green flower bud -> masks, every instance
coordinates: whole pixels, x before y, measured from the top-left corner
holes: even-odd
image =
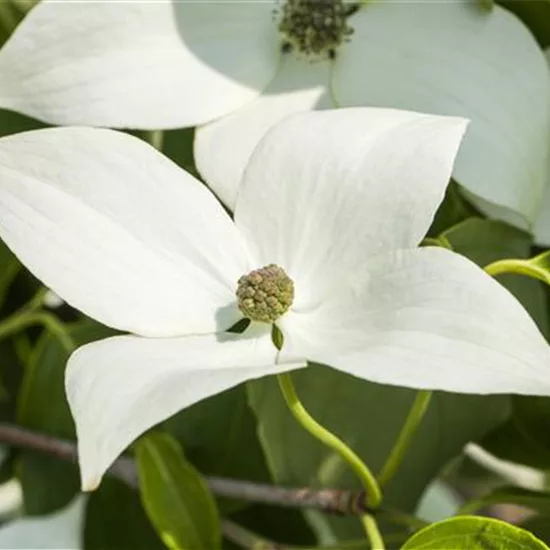
[[[250,320],[268,323],[272,323],[288,311],[293,302],[294,296],[294,283],[281,267],[271,264],[260,269],[252,271],[238,280],[237,295],[239,309]]]
[[[357,10],[357,4],[347,3],[343,0],[286,0],[281,11],[279,30],[284,36],[284,49],[295,49],[303,54],[317,56],[324,54],[333,57],[336,49],[342,42],[346,41],[353,32],[353,28],[348,25],[347,18]]]

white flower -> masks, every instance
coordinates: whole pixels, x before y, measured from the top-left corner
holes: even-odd
[[[472,122],[453,175],[472,194],[472,198],[484,211],[524,228],[532,226],[539,210],[547,169],[544,158],[550,146],[550,77],[541,51],[531,34],[515,16],[497,5],[489,12],[472,0],[454,0],[438,2],[361,2],[358,10],[342,21],[342,15],[330,18],[342,33],[340,44],[332,42],[317,54],[303,54],[295,43],[293,52],[281,53],[282,45],[292,40],[292,26],[281,22],[298,9],[352,8],[353,3],[288,0],[252,2],[198,0],[191,2],[151,1],[153,2],[43,2],[32,11],[0,53],[0,106],[17,110],[52,123],[151,129],[206,125],[198,130],[194,147],[200,174],[229,208],[234,209],[237,189],[243,169],[256,143],[269,127],[291,113],[328,106],[380,106],[471,118]],[[312,35],[322,37],[334,30],[329,27]]]
[[[15,550],[51,549],[56,550],[83,550],[82,533],[85,510],[86,498],[78,495],[71,503],[61,510],[47,516],[19,518],[4,524],[0,527],[0,549]]]
[[[540,213],[536,221],[534,229],[534,234],[536,243],[542,246],[550,247],[550,146],[548,146],[547,153],[548,171],[545,190],[545,193],[541,202]],[[550,68],[550,47],[545,50],[546,59]],[[547,97],[548,102],[550,105],[550,93]]]
[[[476,393],[550,394],[550,349],[530,317],[512,295],[467,259],[440,248],[415,248],[426,232],[441,201],[465,127],[465,120],[382,109],[355,108],[297,114],[274,127],[261,141],[246,168],[236,206],[234,223],[207,188],[143,141],[111,130],[76,128],[48,129],[0,138],[0,236],[34,274],[69,303],[99,321],[135,335],[119,336],[81,347],[69,360],[66,382],[68,398],[76,422],[83,487],[92,490],[115,457],[143,431],[185,407],[247,380],[302,367],[311,359],[367,380],[404,386]],[[236,295],[240,277],[270,264],[279,265],[295,284],[292,307],[276,321],[285,338],[280,355],[271,341],[271,325],[254,321],[242,335],[225,332],[242,317]]]

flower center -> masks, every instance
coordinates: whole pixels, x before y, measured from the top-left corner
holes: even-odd
[[[346,2],[342,0],[285,0],[280,16],[279,30],[284,36],[283,51],[296,50],[309,56],[319,56],[325,54],[330,57],[334,57],[336,49],[342,42],[346,41],[353,32],[353,28],[348,25],[347,18],[358,10],[358,4]]]
[[[252,271],[238,280],[237,295],[239,309],[250,320],[268,323],[272,323],[288,311],[293,302],[294,296],[294,284],[282,268],[274,264],[270,264],[260,269]]]

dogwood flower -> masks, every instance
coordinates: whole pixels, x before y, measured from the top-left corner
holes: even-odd
[[[550,145],[548,148],[548,171],[544,195],[541,204],[540,212],[535,224],[534,231],[535,242],[542,246],[550,247]],[[549,68],[550,70],[550,48],[546,48],[545,54]],[[546,97],[548,102],[550,105],[550,94]]]
[[[83,489],[93,489],[116,456],[144,431],[182,408],[247,380],[307,366],[307,360],[322,363],[363,379],[388,384],[462,392],[539,394],[550,395],[550,349],[531,318],[510,293],[466,258],[441,248],[415,248],[424,235],[443,196],[466,124],[463,119],[384,109],[352,108],[298,114],[278,124],[261,140],[243,174],[233,221],[207,188],[140,139],[111,130],[83,128],[47,129],[0,138],[0,236],[37,277],[73,306],[105,324],[134,334],[113,337],[81,347],[70,358],[66,375],[66,390],[77,429]],[[232,333],[227,330],[246,315],[252,322],[243,334]],[[273,323],[281,330],[285,342],[279,352],[270,337]]]
[[[45,549],[60,550],[83,550],[82,533],[84,523],[86,498],[78,495],[71,503],[61,510],[46,516],[18,518],[10,522],[4,522],[0,528],[0,549],[13,550]]]
[[[471,199],[486,212],[524,228],[531,228],[539,210],[547,171],[546,158],[550,143],[550,78],[540,47],[518,18],[498,5],[485,11],[477,1],[463,0],[436,2],[349,2],[342,0],[268,0],[260,2],[211,1],[175,2],[169,0],[112,2],[44,2],[34,9],[0,52],[0,107],[13,109],[54,124],[83,125],[156,129],[203,125],[196,133],[195,154],[199,172],[225,204],[233,210],[242,172],[258,140],[274,123],[295,112],[330,106],[380,106],[471,118],[472,123],[452,175],[469,191]]]

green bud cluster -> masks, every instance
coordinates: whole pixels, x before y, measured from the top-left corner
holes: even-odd
[[[294,296],[294,284],[282,268],[274,264],[270,264],[260,269],[252,271],[238,280],[237,295],[239,309],[246,317],[252,320],[271,324],[288,311],[293,302]]]
[[[331,57],[335,54],[335,49],[353,33],[353,29],[347,24],[347,18],[357,10],[357,5],[347,3],[342,0],[286,0],[282,9],[279,30],[285,37],[285,48],[290,49],[295,49],[307,55],[315,55],[326,54]]]

